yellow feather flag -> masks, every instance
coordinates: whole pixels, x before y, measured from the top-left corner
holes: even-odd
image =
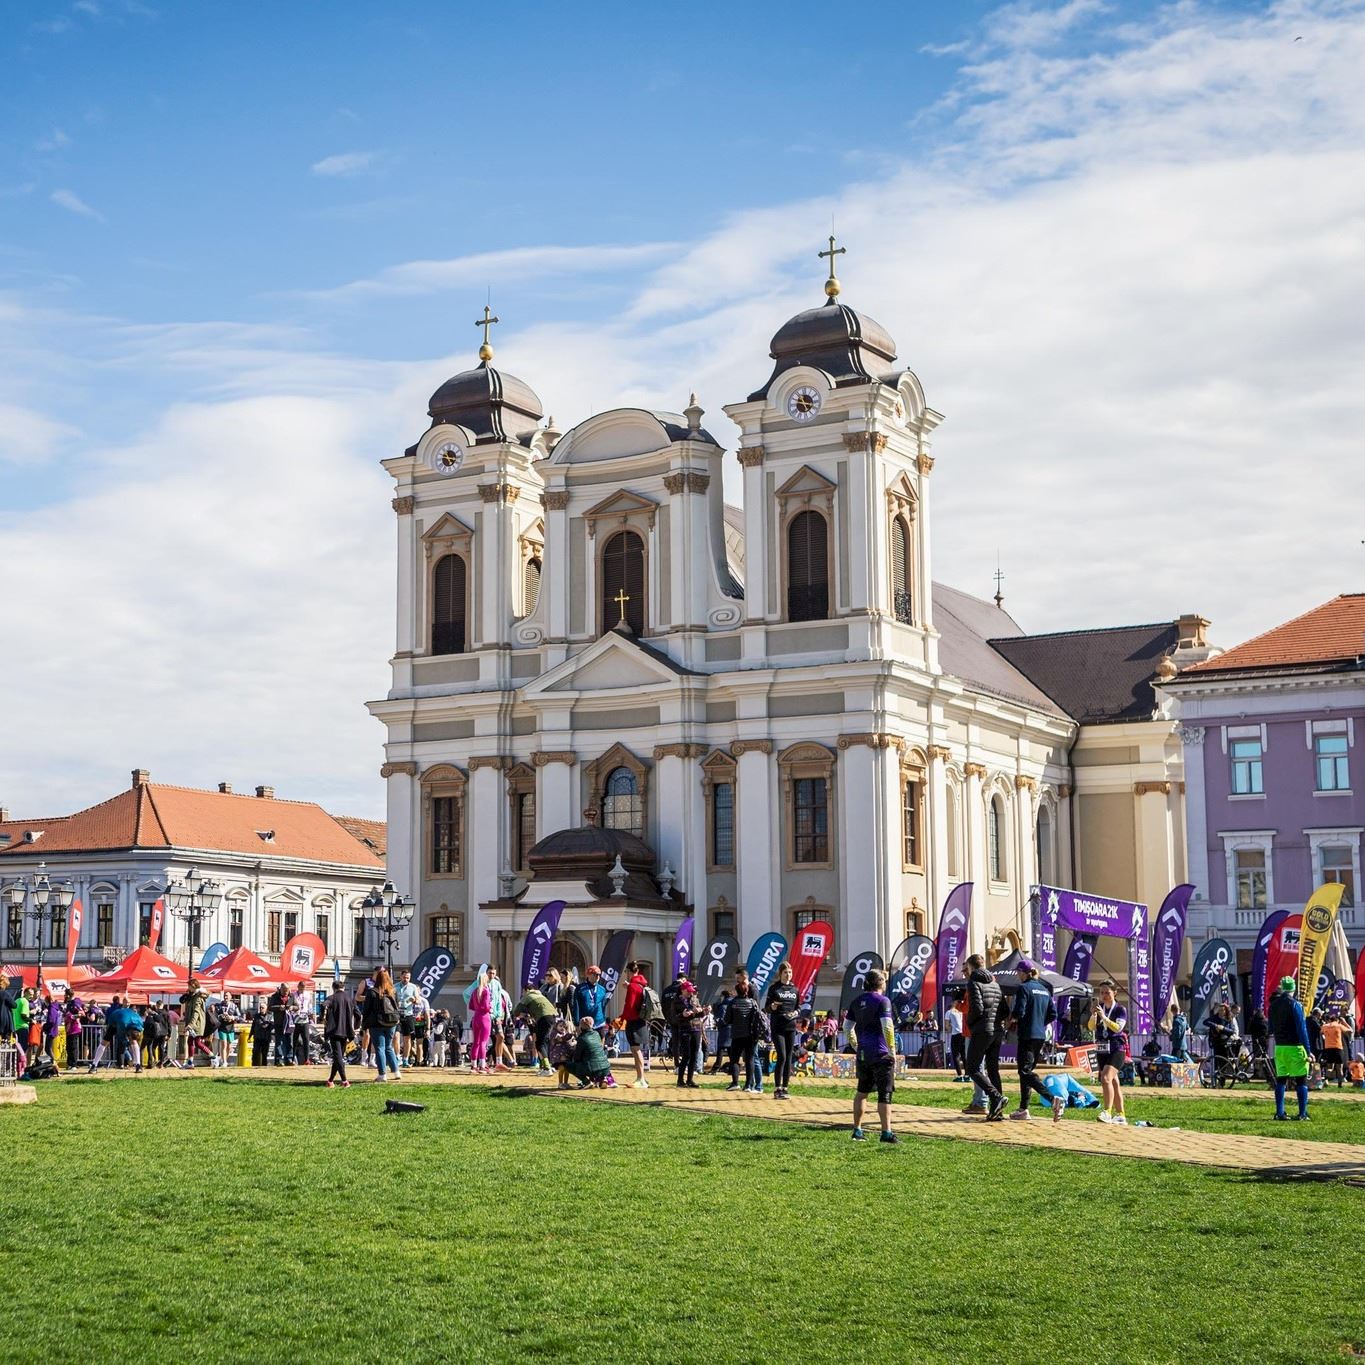
[[[1327,883],[1317,888],[1306,904],[1303,916],[1296,983],[1296,996],[1305,1009],[1311,1009],[1325,962],[1332,933],[1346,887],[1340,883]]]

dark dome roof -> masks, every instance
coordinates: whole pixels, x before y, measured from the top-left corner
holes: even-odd
[[[461,426],[472,432],[477,440],[497,441],[515,440],[535,430],[544,414],[540,399],[525,382],[484,362],[474,369],[459,373],[442,384],[432,396],[428,409],[434,423],[449,423]]]
[[[836,385],[862,383],[881,378],[896,357],[896,345],[888,331],[871,318],[832,298],[823,306],[806,310],[789,319],[771,339],[770,354],[776,363],[772,375],[761,389],[750,395],[751,400],[765,397],[774,380],[783,372],[799,365],[808,365],[827,373]]]
[[[556,831],[536,843],[528,852],[528,865],[537,870],[544,865],[571,862],[577,866],[586,865],[609,867],[619,854],[624,865],[653,869],[657,860],[654,851],[640,838],[626,831],[589,826]]]

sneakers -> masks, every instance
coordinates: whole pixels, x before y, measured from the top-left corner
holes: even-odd
[[[1105,1124],[1113,1124],[1113,1118],[1110,1112],[1102,1108],[1097,1116],[1099,1122]]]
[[[648,1089],[649,1085],[648,1081],[641,1079],[633,1083],[632,1084],[632,1088],[639,1089]]]
[[[1052,1100],[1052,1116],[1054,1124],[1061,1121],[1066,1109],[1066,1100],[1061,1096],[1055,1096]]]
[[[1000,1121],[1003,1117],[1008,1102],[1003,1094],[997,1097],[991,1104],[987,1114],[988,1121]]]
[[[1310,1117],[1308,1113],[1302,1113],[1291,1116],[1291,1121],[1310,1121]]]
[[[1287,1121],[1289,1116],[1285,1113],[1275,1113],[1272,1117],[1274,1121]]]
[[[97,1065],[93,1062],[91,1062],[88,1067],[87,1074],[92,1076],[96,1074],[97,1070]]]
[[[726,1087],[727,1093],[737,1091],[741,1088],[737,1082],[733,1082]]]
[[[897,1134],[893,1131],[887,1131],[881,1132],[880,1139],[880,1143],[891,1144],[897,1144],[899,1140]]]
[[[1015,1121],[1031,1121],[1031,1114],[1028,1109],[1019,1109],[1008,1115],[1010,1120]]]
[[[326,1082],[326,1088],[334,1088],[334,1083],[331,1079]]]
[[[986,1106],[978,1105],[973,1103],[968,1105],[961,1110],[961,1113],[965,1115],[986,1115],[988,1111]]]
[[[858,1141],[862,1141],[866,1140],[866,1135],[864,1131],[861,1127],[855,1127],[853,1130],[851,1135],[853,1140]]]
[[[348,1080],[343,1080],[341,1083],[341,1088],[350,1088],[352,1083]]]
[[[1127,1126],[1128,1122],[1124,1113],[1114,1114],[1112,1121],[1115,1126]]]

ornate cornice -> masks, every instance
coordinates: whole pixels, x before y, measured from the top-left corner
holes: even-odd
[[[467,761],[467,766],[470,771],[485,768],[489,768],[505,772],[513,766],[514,760],[507,756],[493,755],[470,756]]]
[[[760,466],[765,458],[765,448],[760,445],[739,448],[736,453],[739,462],[744,468]]]
[[[973,762],[968,762],[963,765],[964,774],[968,777],[974,776],[980,779],[985,779],[987,775],[987,770],[984,764]]]
[[[773,751],[773,742],[768,739],[748,739],[733,741],[730,746],[730,752],[737,759],[747,752],[756,752],[770,755]]]
[[[1034,793],[1037,789],[1037,781],[1032,777],[1023,774],[1015,775],[1014,782],[1016,790],[1027,790]]]
[[[578,761],[578,755],[572,751],[560,750],[558,751],[537,751],[532,754],[532,763],[538,768],[554,763],[560,763],[571,765]]]
[[[1178,726],[1176,732],[1183,746],[1193,746],[1202,745],[1205,735],[1205,728],[1201,726]]]
[[[504,481],[499,481],[488,484],[477,485],[480,497],[486,503],[504,502],[510,504],[518,500],[520,492],[520,486]]]
[[[949,748],[939,745],[932,745],[927,749],[928,756],[931,760],[948,761],[951,757],[951,752]]]
[[[906,744],[905,740],[898,736],[882,732],[857,732],[839,735],[837,739],[837,747],[842,751],[854,746],[865,746],[876,749],[881,748],[894,748],[903,754]]]
[[[927,475],[933,470],[935,461],[933,457],[927,454],[920,454],[917,458],[917,464],[918,472],[922,475]]]
[[[416,762],[410,761],[386,763],[380,769],[380,779],[387,779],[391,777],[400,775],[412,777],[417,775],[418,767]]]
[[[1172,788],[1172,783],[1168,781],[1140,781],[1134,783],[1134,793],[1139,796],[1153,794],[1170,795]]]
[[[415,509],[415,497],[411,495],[405,495],[392,498],[391,505],[394,512],[399,515],[411,515]]]
[[[885,449],[887,442],[886,434],[863,431],[855,433],[843,433],[843,444],[848,452],[855,453],[865,451],[869,453],[880,453]]]
[[[543,495],[543,505],[548,510],[566,510],[570,500],[570,492],[565,489],[554,489],[546,491]]]
[[[705,744],[690,742],[683,742],[660,745],[653,747],[653,757],[656,761],[666,758],[674,757],[684,759],[693,759],[702,757],[709,752],[708,748]]]

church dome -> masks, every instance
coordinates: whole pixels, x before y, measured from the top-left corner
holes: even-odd
[[[594,825],[560,830],[538,841],[527,853],[528,865],[542,875],[545,868],[564,869],[567,865],[596,874],[605,872],[619,855],[626,868],[652,869],[656,862],[656,854],[643,840],[627,831],[603,828]]]
[[[882,324],[831,297],[825,305],[800,312],[785,323],[772,338],[769,351],[776,365],[766,384],[750,396],[751,400],[764,398],[779,374],[802,364],[825,372],[836,386],[863,383],[884,378],[896,357],[896,344]]]
[[[445,381],[432,395],[428,410],[434,424],[447,423],[460,426],[471,432],[477,441],[499,441],[518,440],[535,432],[544,413],[541,402],[530,386],[517,377],[495,369],[486,360],[476,368],[462,372]]]

